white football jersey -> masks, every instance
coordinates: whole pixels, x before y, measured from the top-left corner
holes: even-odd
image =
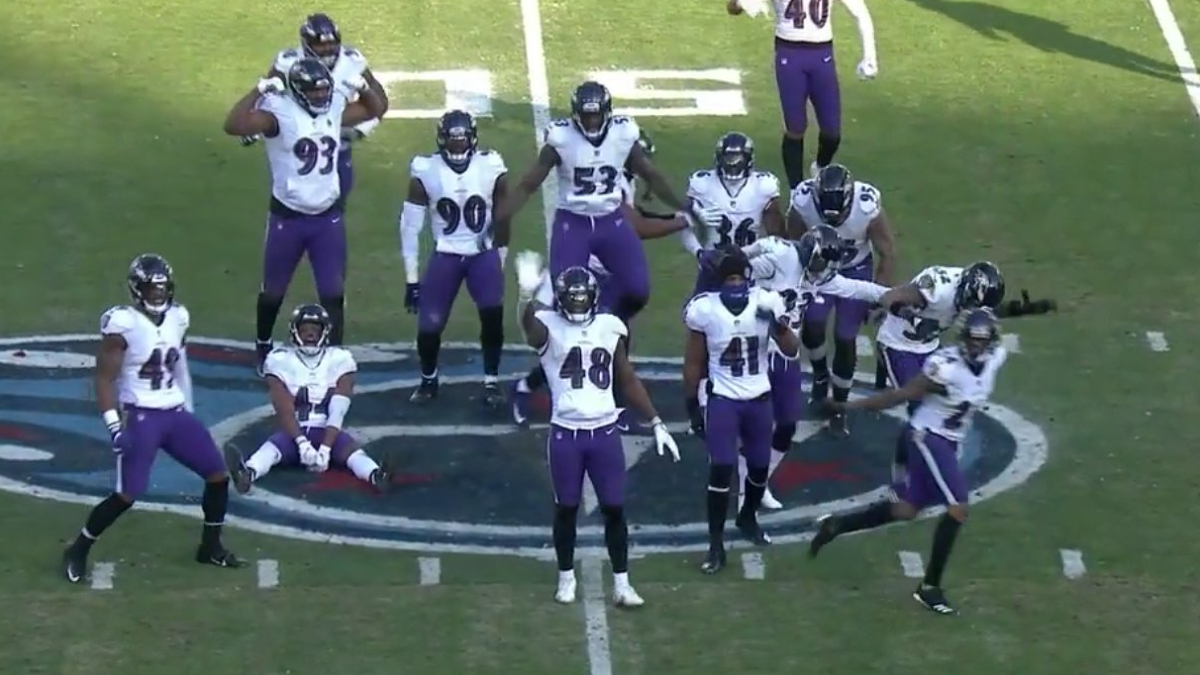
[[[833,0],[772,0],[775,22],[775,36],[791,42],[824,43],[833,41],[832,18],[832,8]]]
[[[706,224],[707,232],[703,245],[708,250],[720,245],[732,244],[741,247],[754,243],[762,234],[762,214],[769,204],[780,196],[779,181],[774,175],[763,171],[753,171],[746,181],[732,194],[714,170],[698,170],[690,176],[687,189],[688,198],[702,207],[720,209],[722,216],[720,225]]]
[[[473,255],[492,248],[492,231],[493,199],[496,182],[508,172],[501,154],[493,151],[478,151],[473,154],[466,169],[460,173],[449,166],[440,154],[420,155],[413,158],[410,165],[410,176],[421,182],[429,198],[434,238],[438,252],[460,255]]]
[[[947,391],[943,394],[929,394],[925,396],[909,422],[915,429],[928,431],[954,441],[962,441],[969,430],[974,413],[987,403],[994,389],[999,370],[1007,358],[1007,352],[1002,346],[996,346],[986,360],[980,373],[976,374],[965,361],[958,346],[947,346],[938,350],[925,361],[923,368],[924,375]]]
[[[770,338],[770,323],[758,317],[759,309],[766,309],[782,320],[786,318],[785,302],[778,293],[752,286],[747,307],[738,315],[732,314],[721,301],[717,291],[696,295],[688,304],[684,313],[685,324],[689,329],[705,334],[708,356],[708,376],[712,384],[714,394],[734,400],[752,400],[770,391],[768,375],[768,355]]]
[[[161,322],[157,324],[143,312],[133,306],[115,306],[102,315],[100,325],[101,335],[121,335],[127,344],[117,381],[118,399],[121,404],[154,409],[173,409],[185,405],[185,394],[175,383],[174,369],[184,351],[186,335],[190,322],[190,312],[182,305],[172,303],[163,315]]]
[[[316,357],[304,357],[293,347],[282,347],[274,349],[268,356],[264,365],[265,374],[279,379],[293,396],[297,419],[301,427],[325,427],[327,419],[329,404],[334,394],[338,380],[344,375],[357,371],[356,362],[348,350],[340,347],[327,347],[321,355]]]
[[[545,142],[558,153],[560,160],[557,170],[559,191],[558,208],[584,216],[601,216],[614,212],[626,198],[626,181],[623,172],[632,148],[639,141],[639,127],[633,119],[625,116],[613,116],[608,131],[599,145],[594,145],[568,120],[555,120],[545,130]]]
[[[594,429],[616,423],[619,413],[613,395],[613,360],[620,340],[627,335],[627,328],[619,318],[610,314],[597,314],[591,322],[584,324],[571,322],[557,312],[543,309],[534,315],[548,330],[548,341],[539,355],[551,393],[552,405],[551,423],[563,427],[580,430]]]
[[[274,137],[263,137],[272,178],[272,195],[290,209],[307,214],[319,214],[331,208],[340,196],[340,183],[336,165],[341,139],[340,124],[346,104],[345,97],[335,92],[332,98],[330,110],[314,117],[289,95],[282,94],[264,96],[259,103],[259,108],[274,115],[278,123],[279,133]]]
[[[335,89],[342,92],[343,96],[350,98],[357,92],[346,87],[345,83],[361,76],[368,67],[367,59],[360,51],[350,46],[342,45],[341,52],[330,73],[333,80]],[[302,48],[290,48],[279,51],[273,65],[274,70],[286,77],[289,69],[294,63],[304,57],[305,53]]]
[[[873,253],[873,248],[868,236],[868,227],[882,212],[882,202],[880,192],[869,184],[855,180],[853,206],[845,221],[835,228],[842,242],[842,268],[849,268],[857,266]],[[815,227],[824,223],[818,210],[815,197],[815,179],[809,179],[800,183],[792,192],[790,208],[796,210],[809,228]]]
[[[919,273],[912,281],[925,300],[927,306],[918,313],[918,318],[912,322],[888,313],[877,334],[877,341],[887,347],[913,353],[930,353],[937,349],[940,343],[940,334],[952,325],[957,316],[954,300],[958,283],[963,273],[963,268],[955,267],[932,266]],[[916,323],[927,321],[936,322],[937,328],[929,333],[930,339],[921,342],[916,331]]]

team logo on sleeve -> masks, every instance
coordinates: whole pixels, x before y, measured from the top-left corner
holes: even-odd
[[[486,409],[478,399],[481,392],[477,345],[447,344],[442,350],[440,397],[429,406],[409,406],[406,395],[419,383],[419,365],[410,345],[367,345],[351,348],[359,364],[356,395],[346,426],[372,456],[395,455],[399,469],[390,492],[380,496],[348,473],[277,469],[230,503],[230,525],[305,540],[407,550],[512,554],[539,557],[550,555],[551,486],[545,462],[548,398],[536,397],[532,429],[518,430],[505,412]],[[0,340],[0,489],[58,501],[90,503],[112,492],[115,468],[107,431],[96,412],[90,383],[97,338],[85,335]],[[637,553],[704,549],[708,546],[702,495],[709,465],[703,443],[685,433],[688,425],[679,388],[681,359],[643,358],[637,368],[679,443],[683,459],[678,465],[656,455],[651,437],[624,436],[631,543]],[[790,453],[771,483],[785,510],[761,514],[761,522],[779,544],[807,540],[819,514],[856,507],[885,494],[894,442],[903,420],[900,413],[857,416],[850,439],[831,438],[812,421],[801,422]],[[249,456],[275,429],[263,385],[254,374],[251,344],[191,337],[189,351],[198,413],[220,445],[232,444]],[[1045,461],[1048,443],[1040,428],[1009,408],[993,404],[979,414],[963,460],[974,500],[986,499],[1026,481]],[[195,476],[163,453],[156,460],[149,489],[139,504],[148,509],[200,517],[194,498],[200,488]],[[579,535],[580,548],[603,550],[603,526],[595,496],[585,484]],[[504,352],[502,380],[523,375],[535,361],[531,351],[514,347]]]

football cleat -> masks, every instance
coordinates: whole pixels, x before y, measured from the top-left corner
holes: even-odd
[[[422,376],[420,384],[410,397],[410,402],[418,404],[422,404],[427,403],[437,398],[438,394],[439,382],[437,378],[429,378]]]
[[[493,382],[484,383],[483,390],[482,401],[485,406],[491,408],[499,408],[503,406],[505,402],[504,396],[501,392],[497,383]]]
[[[761,504],[762,508],[770,510],[780,510],[783,508],[783,504],[773,495],[769,487],[765,489]]]
[[[762,529],[756,518],[752,513],[744,517],[740,516],[735,520],[735,524],[742,536],[756,546],[766,546],[771,544],[770,536]]]
[[[389,453],[384,456],[379,468],[375,469],[369,477],[369,481],[372,487],[378,492],[382,494],[388,492],[392,483],[392,479],[396,472],[396,468],[397,461],[393,453]]]
[[[206,547],[202,545],[198,548],[196,555],[196,562],[203,564],[210,564],[218,567],[231,568],[238,568],[243,566],[243,562],[232,553],[219,544],[212,547]]]
[[[265,377],[265,362],[268,356],[274,349],[272,341],[256,341],[255,350],[256,348],[256,371],[259,377]]]
[[[87,552],[80,549],[74,545],[70,545],[63,553],[62,558],[62,566],[63,574],[67,581],[74,584],[78,583],[85,578],[87,570]]]
[[[239,494],[245,494],[250,490],[255,477],[253,469],[247,466],[241,453],[234,445],[230,444],[225,447],[224,452],[226,465],[233,484]]]
[[[705,574],[716,574],[726,566],[726,552],[723,543],[711,543],[705,559],[701,566],[701,571]]]
[[[837,518],[832,515],[825,515],[818,519],[819,528],[810,543],[809,552],[809,558],[815,558],[821,549],[836,538],[838,534],[838,527]]]
[[[522,392],[517,389],[519,381],[513,383],[510,389],[510,400],[512,417],[515,424],[520,427],[528,427],[529,421],[528,413],[530,402],[531,392]]]
[[[635,608],[643,606],[645,602],[641,596],[637,593],[631,585],[627,584],[621,586],[614,586],[613,593],[613,604],[618,607]]]
[[[575,602],[576,598],[577,583],[573,572],[569,576],[560,573],[557,588],[555,595],[555,601],[564,604],[569,604]]]
[[[831,416],[828,422],[828,428],[835,436],[844,437],[849,435],[848,423],[846,414],[842,413]]]
[[[952,615],[957,614],[957,610],[951,606],[945,597],[943,592],[940,588],[931,586],[926,586],[922,584],[913,592],[913,598],[919,602],[929,610],[941,615]]]

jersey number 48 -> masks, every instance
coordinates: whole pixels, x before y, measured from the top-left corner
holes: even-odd
[[[558,373],[560,379],[569,380],[572,389],[583,389],[585,378],[600,390],[607,390],[611,383],[611,377],[612,355],[605,349],[598,347],[591,350],[590,355],[590,365],[585,368],[583,362],[583,352],[581,347],[576,346],[569,351]]]

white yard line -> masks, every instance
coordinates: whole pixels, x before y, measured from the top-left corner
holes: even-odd
[[[1061,549],[1060,552],[1062,563],[1062,567],[1064,576],[1070,579],[1077,579],[1082,577],[1086,572],[1086,568],[1084,564],[1081,551],[1069,549]]]
[[[1169,344],[1163,332],[1147,331],[1145,337],[1150,349],[1155,352],[1165,352],[1169,351]]]
[[[766,565],[761,553],[755,552],[742,553],[741,559],[744,578],[748,580],[764,580],[766,576]]]
[[[530,87],[530,104],[532,111],[536,148],[540,151],[544,143],[543,135],[550,122],[550,91],[547,72],[539,0],[521,0],[520,5],[526,57],[527,75]],[[556,205],[558,186],[556,173],[552,171],[543,184],[541,189],[546,227],[547,247],[550,241],[551,225]]]
[[[441,574],[441,565],[440,558],[436,557],[418,557],[419,577],[419,583],[423,586],[436,585],[440,584]]]
[[[1170,52],[1179,70],[1181,78],[1195,113],[1200,117],[1200,76],[1197,72],[1196,64],[1189,50],[1168,0],[1148,0]]]
[[[903,572],[907,578],[922,578],[924,575],[924,564],[920,553],[909,551],[899,551],[898,555]]]
[[[585,631],[590,675],[613,675],[609,634],[602,576],[603,564],[599,557],[589,556],[581,560],[581,569],[585,623]]]
[[[267,559],[257,561],[257,585],[259,589],[274,588],[279,585],[279,564],[277,560]]]
[[[91,588],[94,590],[110,590],[114,588],[115,563],[109,562],[96,562],[93,566],[91,576]]]

